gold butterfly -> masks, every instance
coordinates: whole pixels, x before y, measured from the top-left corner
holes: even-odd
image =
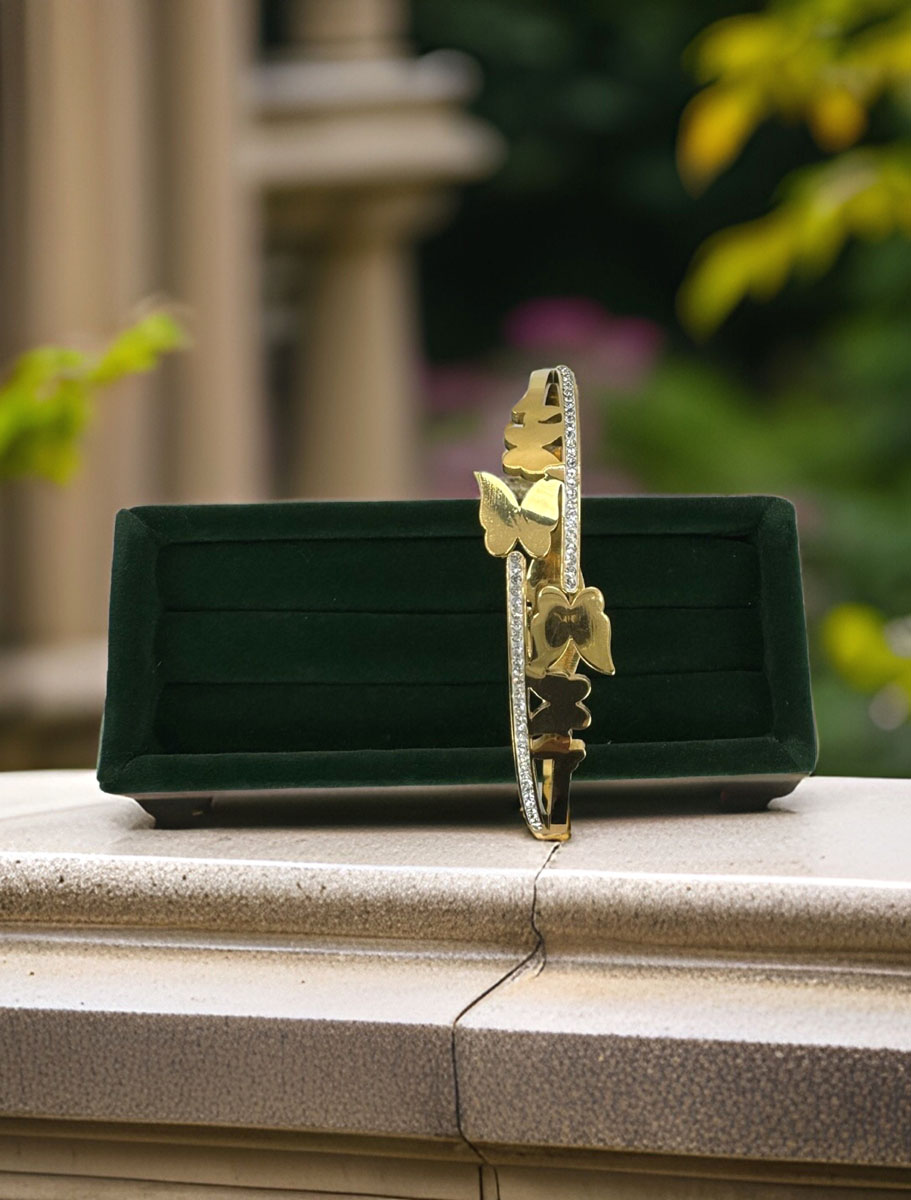
[[[611,654],[611,623],[604,611],[604,599],[599,589],[587,586],[570,599],[560,588],[547,584],[537,592],[537,609],[531,621],[530,632],[533,653],[527,668],[529,676],[541,676],[559,659],[572,644],[583,661],[596,670],[611,675],[616,672]]]
[[[519,474],[528,480],[544,475],[546,471],[560,466],[562,461],[562,451],[558,453],[554,447],[563,437],[563,419],[561,411],[556,406],[540,406],[520,414],[523,420],[508,425],[504,432],[506,449],[502,459],[504,470],[510,474]]]
[[[475,472],[481,495],[479,518],[485,533],[485,547],[493,556],[504,557],[519,543],[532,558],[543,558],[550,549],[552,532],[559,522],[561,481],[550,478],[542,479],[531,486],[521,501],[502,480],[486,472]]]

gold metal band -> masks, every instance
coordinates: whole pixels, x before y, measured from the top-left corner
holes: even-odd
[[[507,622],[512,740],[520,805],[530,831],[539,839],[562,841],[570,836],[569,790],[572,773],[585,756],[585,744],[572,733],[589,725],[591,713],[582,702],[590,693],[590,680],[576,672],[581,661],[601,672],[613,674],[610,624],[599,589],[584,586],[580,568],[581,466],[579,450],[578,394],[574,375],[567,366],[535,370],[506,430],[503,467],[513,486],[486,472],[475,472],[481,494],[480,519],[489,553],[506,559]],[[533,711],[529,705],[532,694],[540,703]]]

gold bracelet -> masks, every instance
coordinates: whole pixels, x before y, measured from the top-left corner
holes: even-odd
[[[578,403],[575,375],[567,366],[535,370],[505,432],[504,473],[512,479],[513,487],[487,472],[475,472],[481,495],[479,515],[487,551],[506,560],[507,629],[512,742],[521,811],[532,834],[542,840],[564,841],[570,837],[569,791],[572,773],[585,756],[585,744],[572,731],[588,727],[592,716],[583,702],[592,688],[588,678],[575,672],[581,660],[602,673],[615,674],[611,653],[611,626],[600,590],[584,586],[579,565],[581,504]],[[542,703],[531,711],[530,692]]]

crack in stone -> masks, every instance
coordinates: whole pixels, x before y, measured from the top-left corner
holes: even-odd
[[[458,1027],[463,1018],[479,1003],[505,984],[519,977],[530,970],[537,974],[542,970],[546,962],[546,947],[544,938],[537,924],[538,886],[539,880],[561,846],[555,842],[533,878],[531,908],[529,919],[535,938],[535,943],[527,955],[516,965],[466,1004],[454,1018],[451,1029],[451,1045],[456,1123],[459,1136],[472,1153],[476,1154],[481,1166],[479,1177],[479,1197],[483,1200],[499,1200],[499,1180],[497,1167],[487,1159],[483,1151],[468,1138],[463,1129],[456,1039]],[[494,1196],[489,1198],[484,1183],[485,1169],[492,1177],[494,1188]]]

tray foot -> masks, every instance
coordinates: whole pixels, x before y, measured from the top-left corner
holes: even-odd
[[[723,812],[732,813],[743,813],[758,812],[767,808],[771,801],[779,793],[773,788],[759,786],[755,788],[745,787],[739,787],[730,791],[722,791],[720,795],[720,807]]]
[[[198,797],[194,796],[182,797],[159,797],[144,795],[134,797],[141,807],[155,819],[156,827],[164,829],[175,829],[190,828],[201,824],[212,810],[213,796]]]

